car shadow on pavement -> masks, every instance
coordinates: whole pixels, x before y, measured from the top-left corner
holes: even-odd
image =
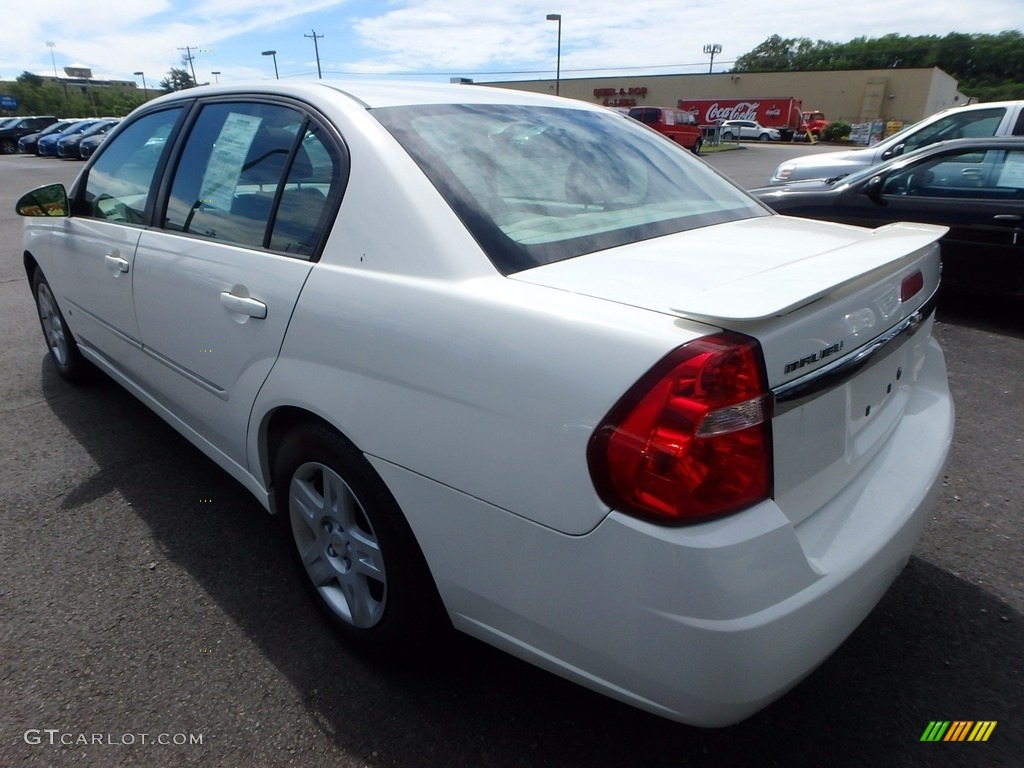
[[[943,286],[940,295],[937,314],[937,318],[941,321],[967,326],[980,330],[1024,339],[1024,298],[966,292]]]
[[[117,385],[101,375],[89,388],[72,388],[58,378],[46,360],[42,369],[43,390],[50,409],[95,463],[96,471],[60,498],[59,505],[68,511],[116,493],[152,532],[156,555],[185,570],[291,685],[323,739],[316,754],[350,755],[369,766],[506,768],[513,766],[811,766],[1014,765],[1024,751],[1024,676],[1021,671],[1024,618],[992,594],[915,557],[874,612],[831,658],[783,698],[739,725],[708,731],[672,723],[594,694],[466,637],[453,635],[445,648],[413,663],[391,666],[359,657],[346,649],[321,619],[294,576],[275,521],[237,483]],[[998,723],[987,743],[921,743],[922,734],[932,720],[994,720]],[[264,732],[261,752],[268,765],[303,759],[303,751],[273,753],[281,738]],[[217,706],[242,712],[269,704],[232,699]],[[116,521],[100,534],[117,539]]]

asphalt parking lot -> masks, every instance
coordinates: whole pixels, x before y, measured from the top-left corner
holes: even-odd
[[[46,355],[20,258],[21,225],[12,208],[21,192],[51,181],[70,182],[82,165],[58,160],[4,156],[0,158],[0,476],[0,766],[387,766],[487,768],[709,766],[1020,766],[1024,748],[1024,330],[1019,306],[943,295],[935,333],[944,347],[957,409],[956,435],[938,507],[908,567],[870,617],[828,661],[785,697],[740,725],[711,732],[670,723],[598,696],[466,638],[455,638],[446,653],[419,665],[393,668],[365,661],[346,650],[323,624],[293,575],[274,523],[241,487],[119,387],[104,378],[84,389],[60,381]],[[781,159],[808,151],[807,147],[756,145],[706,159],[744,187],[760,186]],[[925,743],[920,737],[932,720],[997,722],[985,743]]]

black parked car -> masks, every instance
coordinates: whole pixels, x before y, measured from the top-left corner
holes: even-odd
[[[942,238],[943,282],[964,289],[1001,293],[1024,299],[1024,138],[960,139],[934,144],[886,163],[843,177],[751,190],[752,193],[779,213],[875,228],[898,220],[949,226],[949,232]]]
[[[16,119],[0,128],[0,154],[15,154],[18,150],[18,140],[23,136],[40,131],[47,126],[57,121],[56,117],[50,116],[30,116]]]
[[[24,154],[37,154],[38,140],[42,137],[56,133],[60,133],[72,124],[75,120],[60,120],[49,125],[41,131],[23,136],[18,140],[18,152]]]

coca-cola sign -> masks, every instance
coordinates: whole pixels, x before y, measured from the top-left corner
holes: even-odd
[[[716,123],[721,120],[757,120],[758,110],[760,106],[760,102],[739,102],[732,106],[721,106],[717,101],[708,107],[704,120],[707,123]]]

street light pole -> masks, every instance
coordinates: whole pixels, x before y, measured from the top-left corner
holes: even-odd
[[[562,20],[561,14],[548,14],[545,20],[552,21],[557,21],[558,25],[557,49],[556,64],[556,96],[560,94],[560,50],[561,42]]]
[[[712,73],[714,56],[722,52],[723,48],[721,44],[713,43],[711,44],[706,44],[703,48],[704,53],[710,55],[709,74]]]
[[[51,59],[53,64],[54,76],[56,78],[58,77],[57,68],[56,69],[55,58],[54,53],[55,43],[51,41],[46,41],[46,46],[50,48],[51,54]]]
[[[270,50],[264,51],[262,53],[263,56],[272,56],[273,58],[275,73],[275,79],[279,79],[278,69],[276,59],[276,50]]]
[[[144,100],[148,102],[148,90],[146,84],[145,76],[143,71],[137,71],[133,73],[136,76],[141,76],[143,80],[144,90]]]

